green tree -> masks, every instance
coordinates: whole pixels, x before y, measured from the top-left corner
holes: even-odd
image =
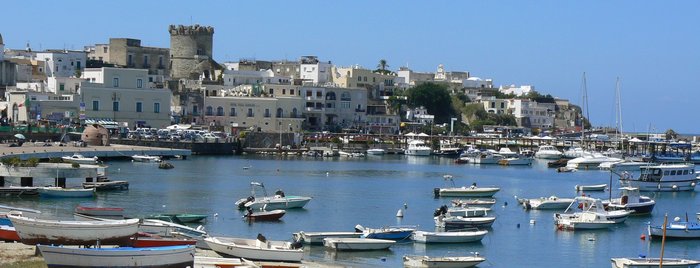
[[[393,73],[389,70],[388,69],[389,65],[388,65],[386,60],[384,59],[380,59],[378,64],[377,67],[379,69],[374,70],[373,72],[387,75]]]
[[[453,117],[457,114],[452,106],[452,99],[446,86],[432,83],[426,83],[412,88],[407,91],[408,103],[409,107],[417,107],[422,106],[426,108],[429,114],[435,115],[435,123],[449,123],[451,117]]]
[[[675,140],[678,136],[678,135],[673,129],[669,129],[665,131],[665,136],[666,140]]]

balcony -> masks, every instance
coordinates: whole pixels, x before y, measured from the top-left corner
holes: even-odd
[[[325,110],[325,108],[319,108],[311,107],[307,107],[305,108],[307,112],[324,112]]]
[[[356,107],[355,112],[359,112],[363,113],[367,111],[364,109],[357,109]]]

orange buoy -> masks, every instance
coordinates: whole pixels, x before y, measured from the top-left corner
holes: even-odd
[[[643,233],[640,237],[641,240],[645,240],[646,239],[646,235],[644,234]]]

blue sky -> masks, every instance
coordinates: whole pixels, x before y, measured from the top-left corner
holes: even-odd
[[[625,130],[644,132],[651,126],[660,132],[670,128],[682,133],[700,133],[700,120],[692,113],[700,95],[700,2],[692,1],[360,1],[45,1],[29,7],[26,1],[3,1],[0,31],[8,48],[23,48],[28,41],[35,50],[53,48],[79,49],[86,45],[108,42],[109,37],[128,37],[142,39],[143,45],[169,47],[168,24],[197,24],[215,26],[214,56],[217,61],[234,61],[240,58],[275,59],[295,59],[302,55],[314,55],[342,66],[357,64],[374,69],[379,59],[385,58],[392,69],[407,65],[415,71],[435,71],[437,64],[444,64],[447,70],[468,71],[474,76],[493,79],[495,84],[533,84],[538,91],[581,103],[581,73],[587,73],[590,116],[594,125],[614,125],[614,93],[616,76],[622,80],[623,121]]]

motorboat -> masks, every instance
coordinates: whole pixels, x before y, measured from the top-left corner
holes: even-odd
[[[446,213],[445,214],[449,216],[473,217],[479,217],[486,216],[491,210],[490,208],[478,207],[453,207],[447,208],[447,206],[442,206],[447,209]]]
[[[629,210],[633,211],[633,214],[644,214],[651,213],[654,207],[656,202],[648,196],[644,196],[640,195],[639,189],[631,187],[623,187],[619,189],[623,192],[622,193],[621,197],[610,200],[612,201],[606,206],[610,210]]]
[[[482,207],[489,208],[493,206],[496,202],[496,200],[494,199],[455,199],[451,202],[454,207]]]
[[[543,145],[541,146],[540,146],[535,154],[535,158],[546,159],[554,159],[554,160],[562,158],[563,155],[564,154],[555,147],[550,145]]]
[[[470,228],[486,228],[490,227],[496,221],[496,217],[487,216],[481,217],[469,217],[453,216],[439,215],[434,217],[435,226],[439,228],[443,228],[448,231],[450,230]]]
[[[557,168],[566,167],[567,162],[568,164],[569,159],[559,159],[557,160],[548,162],[547,164],[548,168]]]
[[[394,245],[397,241],[384,239],[362,238],[325,238],[323,241],[324,246],[331,249],[335,250],[344,251],[356,251],[379,250],[385,250]]]
[[[208,216],[204,214],[186,214],[168,213],[163,214],[159,214],[149,215],[144,218],[150,219],[154,219],[178,223],[196,223],[204,221]]]
[[[473,267],[486,260],[485,258],[477,256],[453,257],[439,257],[419,256],[407,255],[403,257],[404,267],[417,267],[440,268],[444,267],[448,268],[452,268],[461,267],[459,268]]]
[[[483,152],[471,158],[471,163],[476,164],[484,165],[487,164],[498,164],[500,160],[505,159],[505,156],[492,152],[486,151],[488,152]]]
[[[551,196],[549,197],[543,197],[532,199],[526,199],[521,203],[526,209],[545,210],[559,210],[559,209],[563,210],[567,208],[571,203],[576,200],[569,198],[560,198],[556,196]]]
[[[119,207],[97,207],[77,206],[73,212],[77,213],[90,216],[113,219],[124,219],[124,209]]]
[[[588,152],[583,149],[583,148],[576,146],[569,148],[562,153],[562,156],[565,158],[572,159],[581,157],[588,153]]]
[[[599,169],[601,163],[610,162],[621,161],[621,159],[612,157],[605,156],[599,153],[587,153],[580,157],[575,158],[568,161],[566,166],[567,168],[582,169]]]
[[[381,148],[371,148],[373,149],[369,149],[366,151],[367,155],[382,155],[386,154],[386,150]]]
[[[419,140],[412,140],[408,142],[408,146],[405,152],[406,155],[421,156],[428,156],[432,153],[432,149],[428,146],[423,141]]]
[[[516,156],[514,157],[510,157],[499,160],[498,164],[503,165],[531,165],[532,163],[532,158],[528,157]]]
[[[700,222],[691,222],[686,219],[686,221],[681,221],[680,217],[676,217],[672,222],[668,222],[665,229],[665,234],[667,239],[700,239]],[[648,234],[651,237],[663,237],[664,225],[652,225],[650,222],[647,226]]]
[[[673,258],[663,258],[663,262],[660,258],[611,258],[612,268],[653,268],[660,267],[663,263],[663,267],[682,268],[694,268],[700,266],[700,260],[683,259]]]
[[[436,151],[436,155],[445,156],[457,156],[460,154],[461,148],[455,143],[448,140],[441,140],[439,149]]]
[[[454,180],[451,175],[445,175],[444,177],[445,181],[449,181],[448,187],[440,188],[434,188],[434,193],[436,197],[471,197],[486,198],[490,198],[498,192],[501,189],[497,187],[477,187],[476,183],[474,183],[468,187],[464,186],[460,187],[455,186]]]
[[[304,253],[302,248],[293,248],[292,243],[283,241],[269,241],[263,236],[259,234],[257,239],[231,238],[229,237],[210,237],[203,239],[211,249],[220,254],[248,259],[287,262],[301,262]]]
[[[411,238],[416,242],[421,243],[461,243],[476,242],[481,241],[488,232],[487,230],[469,229],[460,230],[445,232],[436,232],[418,231],[414,232]]]
[[[36,245],[38,249],[49,267],[194,267],[194,261],[195,247],[190,245],[180,246],[152,247],[135,248],[129,247],[108,248],[104,247],[82,248],[45,245]]]
[[[288,196],[281,190],[277,190],[274,196],[268,196],[264,184],[259,182],[251,182],[251,196],[239,200],[234,204],[240,209],[250,208],[253,210],[273,210],[284,209],[303,208],[313,197],[297,196]],[[262,188],[263,196],[257,196],[256,188]]]
[[[698,181],[693,164],[664,164],[658,165],[644,166],[640,168],[640,175],[635,178],[629,173],[622,173],[619,180],[622,185],[637,188],[641,191],[693,191]]]
[[[98,158],[97,156],[91,157],[86,157],[80,154],[75,153],[71,156],[65,156],[61,157],[62,161],[71,163],[84,164],[97,164],[98,162]]]
[[[187,239],[171,237],[163,237],[146,233],[140,233],[136,236],[131,238],[131,246],[136,248],[151,247],[175,246],[186,245],[196,245],[197,240],[193,239]]]
[[[151,156],[144,154],[138,155],[140,154],[134,154],[136,155],[132,155],[131,157],[134,162],[159,162],[162,160],[161,157],[155,156]]]
[[[254,211],[251,209],[246,212],[245,218],[250,221],[277,221],[279,220],[285,215],[286,211],[284,210],[260,211]]]
[[[139,219],[96,221],[77,221],[49,220],[29,218],[21,216],[8,215],[17,231],[22,243],[30,245],[43,244],[82,245],[94,245],[99,239],[99,243],[103,245],[128,245],[130,241],[130,237],[134,236],[138,231]]]
[[[95,193],[95,189],[75,188],[51,187],[39,187],[37,189],[41,197],[58,198],[90,198],[94,197]]]
[[[505,158],[509,158],[518,156],[518,153],[516,152],[514,152],[507,147],[503,147],[499,149],[498,154],[504,156]]]
[[[293,234],[293,240],[296,242],[301,242],[307,244],[323,244],[323,240],[326,238],[358,238],[363,234],[360,232],[307,232],[302,231]]]
[[[555,224],[559,230],[564,230],[594,229],[603,229],[608,228],[615,224],[615,222],[611,220],[608,220],[593,212],[578,212],[580,213],[568,214],[560,214],[558,213],[554,215]]]
[[[408,238],[417,230],[416,226],[391,226],[379,228],[366,228],[359,224],[355,226],[355,230],[362,233],[362,238],[382,239],[393,240],[403,240]]]
[[[645,166],[654,165],[647,162],[639,162],[635,161],[621,160],[622,161],[609,162],[605,162],[600,164],[599,168],[603,170],[609,170],[615,173],[619,174],[623,172],[639,172],[641,167]]]
[[[605,191],[606,187],[607,189],[607,184],[599,184],[595,185],[575,185],[575,190],[578,191]]]
[[[459,158],[455,159],[454,163],[457,164],[466,164],[470,162],[470,157],[457,157]]]
[[[13,226],[3,225],[0,224],[0,241],[20,241],[20,239],[15,228]]]
[[[622,223],[634,212],[630,210],[614,210],[606,211],[605,208],[606,205],[600,199],[588,197],[580,196],[576,197],[574,202],[572,202],[565,212],[568,212],[575,208],[577,208],[584,212],[592,212],[604,219],[612,221],[616,223]],[[574,204],[578,204],[575,207]]]

